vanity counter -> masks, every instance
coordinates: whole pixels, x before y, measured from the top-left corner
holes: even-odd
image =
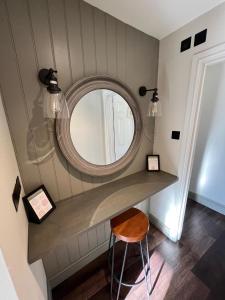
[[[56,209],[43,223],[39,224],[29,223],[28,258],[29,264],[41,258],[57,246],[64,243],[71,236],[76,235],[94,226],[115,216],[131,207],[136,205],[142,201],[176,182],[178,177],[162,171],[153,173],[142,171],[103,185],[76,196],[66,199],[56,203]]]

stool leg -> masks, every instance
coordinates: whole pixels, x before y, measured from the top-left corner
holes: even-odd
[[[146,244],[147,258],[148,262],[149,272],[150,286],[150,295],[152,291],[151,274],[151,269],[150,264],[149,251],[148,242],[148,238],[146,234]]]
[[[144,273],[146,283],[147,291],[148,299],[150,296],[148,285],[147,276],[146,272],[147,273],[146,271],[144,259],[142,246],[142,242],[140,240],[140,250],[141,254],[142,262]]]
[[[110,234],[109,244],[108,249],[110,253],[111,244],[112,236],[112,230],[110,233]]]
[[[120,291],[122,279],[123,277],[124,268],[126,260],[127,251],[128,245],[128,243],[126,243],[124,255],[122,266],[121,271],[120,279],[118,288],[117,297],[116,299],[118,300],[119,298]]]
[[[114,273],[114,252],[115,244],[116,236],[114,236],[114,234],[112,238],[112,232],[111,231],[110,242],[111,245],[111,237],[113,240],[112,253],[111,268],[111,280],[110,284],[111,282],[110,291],[111,299],[113,299],[112,293],[113,289],[113,285]]]
[[[111,248],[112,234],[112,230],[110,233],[110,236],[108,248],[108,261],[109,269],[111,269]]]

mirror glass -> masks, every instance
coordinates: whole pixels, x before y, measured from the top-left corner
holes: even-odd
[[[117,93],[108,89],[97,89],[88,93],[81,98],[75,107],[71,115],[70,126],[70,133],[72,142],[74,147],[81,157],[88,162],[97,165],[106,165],[114,163],[126,154],[133,140],[134,134],[134,119],[132,111],[126,100]]]

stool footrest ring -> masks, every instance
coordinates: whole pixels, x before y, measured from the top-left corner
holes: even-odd
[[[133,287],[138,285],[144,281],[145,280],[145,276],[143,276],[138,282],[132,283],[123,282],[122,280],[121,285],[128,287]],[[111,248],[109,250],[108,261],[109,269],[111,273],[112,266],[110,262],[111,261],[111,257],[112,253]],[[117,278],[117,273],[116,275],[114,272],[113,277],[118,284],[120,281],[118,277]],[[146,275],[147,277],[150,270],[149,266],[147,269]],[[147,261],[147,255],[148,255],[145,250],[144,253],[144,255]],[[133,257],[140,256],[138,255],[134,255],[136,256],[131,256]]]
[[[144,281],[145,280],[145,276],[142,276],[144,277],[137,282],[133,283],[122,282],[124,281],[121,282],[121,285],[128,287],[133,287],[138,285]],[[113,276],[113,277],[117,283],[119,283],[119,279],[118,278],[115,273]],[[150,268],[148,268],[147,271],[146,275],[148,276],[149,270],[150,272]]]

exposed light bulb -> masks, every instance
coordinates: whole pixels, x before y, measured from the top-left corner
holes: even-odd
[[[65,97],[60,88],[58,85],[58,81],[56,76],[57,70],[53,70],[52,68],[48,69],[41,69],[38,74],[39,79],[41,83],[48,87],[44,95],[44,117],[47,118],[53,119],[58,118],[69,118],[69,111]]]
[[[48,92],[46,92],[44,103],[44,114],[45,118],[55,119],[58,118],[62,119],[63,118],[69,118],[69,112],[66,100],[63,93],[58,93],[52,94]]]
[[[155,102],[150,101],[148,109],[148,116],[151,117],[158,117],[162,115],[161,108],[161,103],[159,101]]]

